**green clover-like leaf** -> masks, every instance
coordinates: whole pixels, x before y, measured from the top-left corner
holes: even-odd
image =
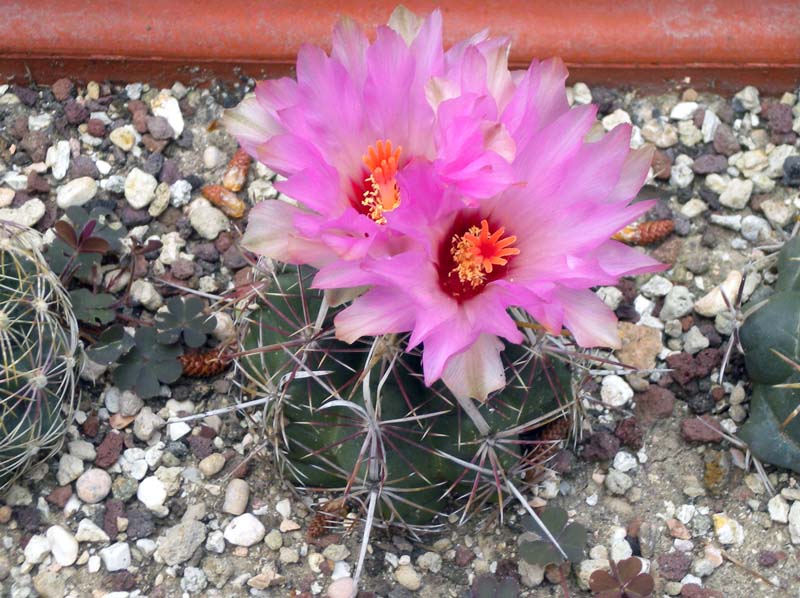
[[[564,510],[556,507],[549,506],[540,514],[540,519],[566,555],[568,561],[577,563],[584,558],[584,549],[587,539],[587,533],[585,528],[577,523],[568,524],[568,516]],[[527,530],[537,534],[545,539],[521,543],[519,550],[523,559],[530,563],[545,566],[549,564],[559,564],[565,561],[564,557],[555,545],[548,541],[546,532],[531,518],[525,518],[524,523]]]
[[[119,358],[130,350],[134,345],[134,340],[133,336],[126,332],[122,325],[116,325],[108,328],[101,333],[96,343],[86,350],[87,356],[94,362],[106,365],[116,362]]]
[[[196,297],[183,298],[179,297],[172,297],[167,302],[167,310],[159,312],[156,316],[156,327],[158,331],[157,340],[161,343],[170,344],[178,342],[182,337],[185,344],[191,348],[198,348],[205,344],[207,335],[213,331],[216,325],[216,316],[207,316],[203,313],[204,305],[203,301]]]
[[[94,293],[87,289],[83,288],[80,288],[70,291],[70,299],[76,316],[79,320],[88,324],[97,326],[107,324],[113,321],[116,316],[115,311],[111,306],[115,303],[116,299],[113,295],[105,293]]]
[[[119,365],[114,371],[113,376],[116,385],[124,390],[133,389],[143,399],[150,398],[158,395],[161,384],[169,384],[176,381],[182,373],[182,367],[178,359],[183,352],[179,345],[166,345],[157,341],[156,332],[153,328],[147,327],[138,329],[136,333],[134,347],[119,360]]]

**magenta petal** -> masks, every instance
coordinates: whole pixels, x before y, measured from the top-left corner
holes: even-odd
[[[414,311],[401,295],[384,288],[376,288],[357,298],[352,305],[337,314],[334,321],[337,338],[346,342],[351,343],[363,336],[388,334],[408,331],[413,324]]]
[[[574,290],[562,289],[558,291],[558,298],[564,309],[564,323],[573,335],[577,343],[584,348],[600,346],[614,348],[618,348],[620,344],[619,336],[617,330],[617,319],[614,313],[605,303],[589,290]]]

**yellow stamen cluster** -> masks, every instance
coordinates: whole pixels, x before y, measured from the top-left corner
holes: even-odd
[[[494,233],[490,233],[488,221],[483,219],[480,227],[473,225],[462,236],[454,235],[452,239],[451,254],[456,265],[452,271],[458,275],[460,282],[470,284],[474,289],[485,283],[486,275],[492,273],[495,266],[505,266],[508,262],[507,257],[518,255],[520,251],[512,246],[517,240],[516,236],[503,237],[505,231],[504,227],[498,228]]]
[[[400,193],[396,180],[402,148],[398,147],[393,151],[391,141],[378,140],[375,147],[370,147],[367,153],[361,158],[371,174],[365,179],[367,188],[364,192],[362,204],[369,209],[368,214],[377,224],[386,224],[384,213],[394,211],[400,204]]]

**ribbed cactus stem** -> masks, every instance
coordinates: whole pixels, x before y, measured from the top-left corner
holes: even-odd
[[[472,421],[482,436],[486,437],[490,435],[491,429],[483,416],[480,412],[472,399],[468,397],[463,397],[457,396],[456,398],[459,404],[465,413]]]

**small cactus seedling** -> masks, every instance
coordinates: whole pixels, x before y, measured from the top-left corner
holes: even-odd
[[[74,407],[78,338],[77,323],[66,292],[38,249],[41,243],[37,232],[0,220],[0,356],[2,363],[0,370],[0,491],[17,479],[28,466],[45,459],[58,450],[71,420]]]
[[[332,323],[334,313],[321,293],[310,289],[311,270],[288,267],[252,299],[240,323],[241,341],[236,363],[243,391],[251,403],[261,396],[268,399],[262,423],[282,472],[296,484],[308,490],[341,493],[370,526],[374,518],[417,530],[454,505],[463,519],[479,508],[505,505],[508,500],[518,500],[536,517],[519,491],[529,473],[543,470],[553,446],[564,438],[542,440],[543,429],[552,422],[559,422],[571,415],[571,382],[568,368],[561,360],[549,358],[530,327],[530,345],[507,347],[505,355],[507,385],[501,392],[469,413],[440,383],[428,388],[422,382],[420,352],[406,352],[401,338],[393,334],[350,346],[335,339]],[[545,538],[555,540],[545,526]]]
[[[765,303],[748,316],[740,331],[741,343],[745,353],[745,363],[753,385],[750,417],[739,433],[741,439],[745,441],[754,455],[762,460],[800,473],[800,380],[800,237],[795,237],[786,242],[779,255],[778,264],[779,274],[774,293]]]

